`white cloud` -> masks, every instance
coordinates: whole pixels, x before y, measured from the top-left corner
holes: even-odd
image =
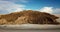
[[[7,1],[16,2],[20,2],[25,3],[29,1],[27,0],[0,0],[1,1]]]
[[[52,13],[60,14],[60,8],[56,8],[52,11],[55,11]]]
[[[10,13],[11,12],[18,11],[22,11],[24,9],[25,5],[21,4],[15,4],[14,2],[6,1],[0,1],[0,11],[8,12]],[[0,13],[1,13],[2,12],[0,12]]]
[[[29,8],[27,9],[24,10],[33,10]]]
[[[17,8],[15,12],[18,12],[24,10],[24,8]]]
[[[60,14],[60,8],[48,7],[44,7],[40,9],[37,11],[49,13],[52,14]]]
[[[53,13],[53,7],[44,7],[40,9],[41,12],[52,13]]]

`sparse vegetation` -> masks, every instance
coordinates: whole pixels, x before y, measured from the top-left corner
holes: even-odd
[[[0,15],[0,26],[2,24],[4,25],[5,24],[9,25],[7,24],[60,24],[60,23],[55,20],[59,18],[60,17],[57,17],[48,13],[36,11],[28,10],[29,11],[24,11],[13,13],[4,15]],[[1,20],[1,19],[5,19],[6,21],[5,22]],[[4,24],[3,23],[4,22]]]

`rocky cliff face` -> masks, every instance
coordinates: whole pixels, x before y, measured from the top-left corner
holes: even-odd
[[[13,25],[20,24],[60,24],[60,23],[56,21],[56,19],[60,18],[54,15],[52,15],[48,13],[36,11],[28,10],[29,11],[24,11],[13,13],[4,15],[0,15],[0,21],[0,25],[3,25],[8,24],[6,25],[11,24],[15,24]],[[3,22],[1,19],[4,19]]]

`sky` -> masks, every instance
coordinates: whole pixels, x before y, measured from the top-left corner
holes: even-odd
[[[60,0],[0,0],[0,14],[6,14],[14,12],[17,12],[25,10],[34,10],[42,12],[50,13],[55,14],[60,14]]]

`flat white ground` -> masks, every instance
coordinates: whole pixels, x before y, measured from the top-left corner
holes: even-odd
[[[59,29],[55,30],[4,30],[0,29],[0,32],[60,32],[60,30]]]

